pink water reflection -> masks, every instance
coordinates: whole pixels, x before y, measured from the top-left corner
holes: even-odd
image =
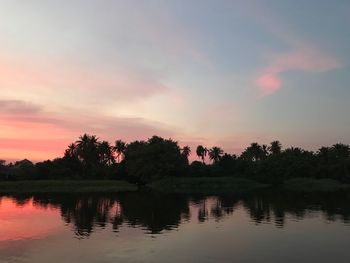
[[[58,232],[64,226],[64,222],[62,220],[58,209],[50,206],[46,207],[35,205],[32,199],[26,200],[26,202],[22,204],[18,203],[13,198],[1,198],[0,207],[0,242],[3,241],[27,239],[39,239],[51,234]]]

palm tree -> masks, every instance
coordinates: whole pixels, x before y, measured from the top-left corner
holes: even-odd
[[[80,136],[78,140],[76,141],[77,153],[78,156],[85,164],[90,163],[94,163],[98,162],[99,157],[98,154],[98,148],[99,144],[98,139],[95,135],[91,135],[85,134],[81,136]]]
[[[81,136],[80,136],[78,140],[76,142],[77,148],[81,150],[84,149],[88,149],[90,147],[97,147],[98,143],[98,139],[95,135],[91,135],[85,134]]]
[[[196,153],[198,157],[202,159],[203,165],[204,163],[204,159],[207,154],[208,151],[209,150],[201,145],[199,145],[196,150]]]
[[[251,161],[256,161],[261,160],[264,156],[264,151],[263,147],[259,145],[259,144],[255,142],[256,143],[250,143],[252,144],[248,147],[246,149],[241,155],[241,158]]]
[[[215,163],[217,163],[221,158],[223,154],[223,150],[221,148],[217,147],[211,147],[213,148],[209,149],[209,156],[210,160],[211,160]]]
[[[117,140],[115,143],[114,149],[117,154],[117,159],[119,163],[120,161],[120,157],[123,156],[124,156],[125,151],[127,147],[127,145],[124,141],[120,140]]]
[[[100,157],[100,162],[104,164],[105,165],[110,165],[115,162],[115,160],[113,154],[113,147],[110,146],[109,142],[105,141],[102,141],[98,146],[99,155]]]
[[[191,150],[189,146],[184,146],[182,150],[182,155],[183,155],[187,158],[188,158],[191,152]]]
[[[272,155],[280,154],[282,149],[282,144],[277,140],[270,143],[270,145],[269,150]]]
[[[77,145],[75,143],[71,143],[70,145],[69,143],[67,150],[66,148],[64,156],[67,157],[71,158],[76,157],[77,157]]]

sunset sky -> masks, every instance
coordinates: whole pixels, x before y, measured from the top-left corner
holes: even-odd
[[[62,0],[58,1],[40,0],[0,0],[0,159],[14,160],[26,158],[36,161],[61,156],[67,145],[84,132],[94,134],[113,143],[117,139],[128,141],[147,138],[155,134],[178,140],[181,145],[188,144],[193,147],[200,143],[210,147],[216,145],[231,153],[238,153],[251,142],[267,143],[278,138],[285,147],[293,145],[312,150],[338,142],[350,143],[350,33],[350,1],[311,0],[307,1],[285,1],[173,0]]]

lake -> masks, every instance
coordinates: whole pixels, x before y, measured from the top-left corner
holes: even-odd
[[[286,193],[268,190],[251,194],[216,196],[167,195],[151,192],[133,192],[110,195],[48,195],[6,196],[0,197],[0,262],[33,262],[37,263],[80,262],[240,262],[350,262],[350,193],[344,193]]]

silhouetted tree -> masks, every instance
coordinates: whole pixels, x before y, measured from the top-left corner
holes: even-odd
[[[268,151],[268,146],[264,144],[261,146],[262,150],[262,154],[261,158],[266,158],[269,152]]]
[[[203,163],[204,162],[198,161],[194,161],[190,164],[189,168],[189,172],[190,176],[197,177],[205,177],[212,176],[213,174],[212,167]]]
[[[113,153],[113,146],[112,148],[108,141],[102,141],[98,146],[99,158],[101,163],[106,166],[109,165],[113,164],[115,161]]]
[[[219,174],[221,174],[224,176],[234,176],[234,175],[242,172],[238,164],[239,164],[239,160],[238,160],[236,155],[232,155],[227,153],[225,153],[220,159],[217,165],[220,170],[219,169]]]
[[[199,145],[198,147],[197,145],[196,153],[199,158],[201,158],[203,163],[204,163],[205,156],[206,156],[208,151],[207,148],[206,148],[201,145]]]
[[[282,149],[282,145],[279,141],[275,140],[277,141],[274,141],[270,143],[270,147],[268,148],[271,154],[273,155],[280,154]]]
[[[76,142],[78,158],[81,160],[84,165],[94,164],[98,163],[99,159],[99,153],[98,148],[99,144],[98,139],[95,135],[91,135],[85,134],[81,136],[80,136],[78,140]]]
[[[265,153],[264,149],[259,144],[255,142],[256,143],[251,143],[251,145],[241,154],[241,158],[250,161],[258,161],[262,159],[266,156]]]
[[[349,145],[346,145],[338,143],[333,145],[332,147],[321,147],[318,151],[316,156],[318,161],[317,170],[317,177],[324,178],[330,178],[338,180],[342,182],[350,183],[350,149]]]
[[[124,156],[127,146],[127,145],[124,141],[120,140],[117,140],[115,143],[114,149],[117,154],[117,159],[119,163],[121,161],[121,157]]]
[[[188,158],[191,153],[191,150],[189,146],[185,146],[181,149],[181,153],[185,160],[186,160],[186,164],[188,165],[189,163]]]
[[[223,154],[223,150],[220,148],[215,146],[210,149],[209,150],[209,159],[213,161],[215,165],[219,160],[220,160]]]
[[[78,158],[78,148],[76,144],[75,143],[71,143],[70,145],[69,143],[67,150],[66,148],[64,156],[71,158],[76,158],[74,157]]]
[[[90,178],[100,177],[102,172],[103,175],[106,172],[102,168],[102,163],[100,159],[101,156],[100,151],[100,143],[95,135],[83,134],[85,135],[80,136],[78,140],[75,142],[76,148],[77,157],[81,164],[81,170],[80,172],[83,177]]]
[[[188,158],[191,152],[191,150],[189,146],[184,146],[181,151],[182,151],[182,155],[183,155],[187,158]]]
[[[291,178],[300,177],[311,177],[315,175],[315,165],[316,167],[315,158],[313,152],[306,151],[299,148],[292,148],[287,149],[279,154],[275,155],[272,155],[267,158],[260,161],[255,162],[255,164],[250,172],[256,180],[266,183],[277,184],[281,184],[286,180]]]
[[[19,180],[30,180],[35,179],[36,171],[35,167],[33,163],[27,159],[23,159],[23,160],[15,162],[12,168],[13,173],[12,174],[12,178],[10,179]]]
[[[125,158],[126,168],[129,176],[136,179],[140,183],[146,183],[152,180],[168,176],[179,176],[184,170],[186,163],[176,142],[170,139],[164,139],[158,136],[154,136],[147,141],[136,141],[129,144],[125,152]]]
[[[1,160],[0,158],[0,180],[7,180],[9,176],[8,174],[8,170],[6,166],[6,162],[5,160]]]
[[[348,158],[350,155],[350,146],[341,143],[337,143],[332,146],[332,151],[334,152],[335,158]]]

